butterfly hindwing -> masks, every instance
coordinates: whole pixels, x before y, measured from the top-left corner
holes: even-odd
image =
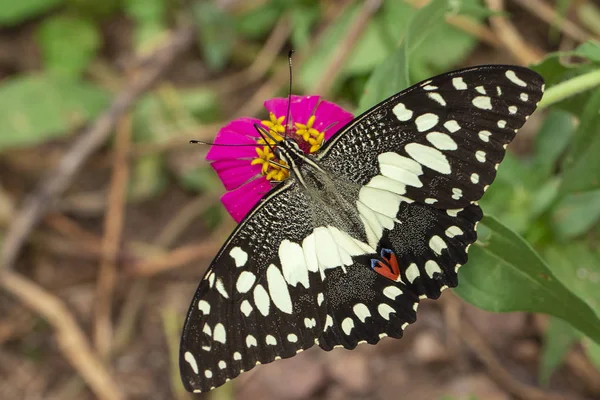
[[[396,193],[414,201],[442,209],[461,209],[480,199],[495,177],[497,168],[504,156],[506,147],[513,139],[517,131],[534,111],[543,94],[543,80],[538,74],[526,68],[499,65],[470,68],[441,75],[415,85],[377,105],[350,123],[327,142],[319,154],[321,161],[336,175],[363,185],[369,184],[374,178],[373,186],[385,185]]]

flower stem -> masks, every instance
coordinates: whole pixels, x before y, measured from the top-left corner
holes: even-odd
[[[600,69],[584,74],[564,82],[558,84],[548,89],[544,95],[538,107],[541,109],[557,103],[570,97],[600,85]]]

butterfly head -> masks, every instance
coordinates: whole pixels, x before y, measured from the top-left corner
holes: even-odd
[[[278,142],[274,150],[275,157],[285,162],[289,165],[297,164],[298,160],[305,158],[306,156],[302,149],[300,147],[298,143],[294,138],[287,137],[282,140]]]

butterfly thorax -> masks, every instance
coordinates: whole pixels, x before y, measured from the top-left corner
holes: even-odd
[[[311,208],[310,213],[314,227],[325,226],[333,226],[349,234],[354,238],[366,243],[366,234],[356,206],[359,194],[360,185],[333,174],[312,155],[304,153],[293,139],[288,139],[279,143],[280,156],[290,167],[290,180],[304,192],[310,200]]]

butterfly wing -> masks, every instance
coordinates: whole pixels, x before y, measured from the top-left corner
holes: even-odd
[[[400,277],[416,294],[437,299],[442,288],[457,286],[456,269],[466,262],[468,246],[476,240],[475,225],[482,217],[480,208],[476,204],[495,177],[498,166],[517,131],[534,111],[543,94],[544,82],[538,74],[526,68],[497,65],[464,69],[441,75],[415,85],[375,106],[343,128],[325,144],[318,156],[321,163],[337,177],[362,186],[357,204],[371,245],[381,251],[394,250],[401,269]]]

